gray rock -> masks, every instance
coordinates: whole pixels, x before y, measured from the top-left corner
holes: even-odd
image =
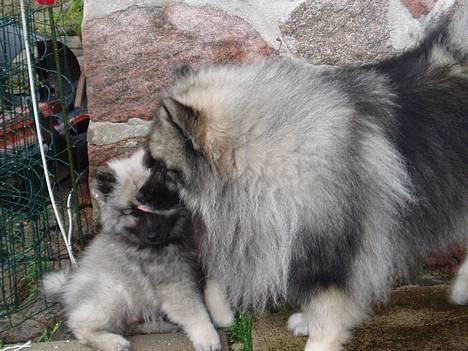
[[[240,17],[250,23],[271,46],[277,47],[278,43],[276,39],[281,35],[279,28],[279,24],[287,19],[289,15],[303,0],[273,0],[266,2],[255,0],[183,0],[185,4],[198,6],[211,5],[226,11],[226,13]],[[172,2],[167,0],[137,0],[125,1],[119,0],[115,1],[101,0],[85,1],[84,14],[84,22],[97,18],[101,18],[106,16],[113,12],[124,10],[132,6],[147,7],[164,6]]]
[[[161,90],[173,80],[175,67],[182,63],[188,63],[196,68],[203,64],[212,64],[230,62],[244,62],[272,54],[273,50],[260,36],[250,24],[238,17],[230,15],[220,9],[209,6],[192,6],[172,2],[166,6],[132,7],[119,11],[113,11],[103,17],[88,17],[83,32],[83,40],[87,86],[88,108],[92,122],[89,131],[89,166],[91,178],[96,167],[115,155],[133,151],[146,133],[149,125],[148,121],[153,119],[159,108],[159,97]],[[98,8],[97,4],[92,5],[89,1],[85,8]],[[115,5],[109,5],[107,10],[117,4],[124,5],[118,1]]]
[[[172,4],[165,7],[150,7],[144,8],[134,7],[118,12],[114,12],[107,17],[87,21],[83,33],[83,43],[85,51],[85,68],[87,76],[88,104],[91,120],[98,121],[126,122],[129,118],[153,119],[159,107],[159,94],[162,88],[174,79],[174,70],[177,64],[185,62],[195,67],[202,64],[246,61],[270,54],[274,52],[252,27],[248,23],[237,17],[228,15],[217,8],[206,6],[201,7],[178,4]]]
[[[91,121],[88,130],[88,143],[95,145],[104,145],[116,143],[124,140],[144,137],[148,132],[151,125],[151,121],[147,121],[136,118],[131,118],[125,123],[99,122]]]
[[[331,64],[329,65],[356,63],[367,63],[371,61],[375,61],[388,56],[391,51],[390,35],[388,30],[387,21],[388,0],[376,0],[371,2],[348,0],[329,1],[325,0],[308,0],[292,12],[290,18],[282,27],[282,31],[293,53],[303,57],[315,64]]]
[[[422,39],[427,28],[435,23],[440,16],[450,12],[463,2],[463,0],[377,0],[371,2],[350,0],[329,1],[325,0],[308,0],[293,11],[289,19],[282,27],[283,37],[293,54],[303,57],[315,64],[360,64],[374,62],[394,55],[398,52],[406,50],[412,47]]]
[[[71,49],[82,49],[82,45],[81,38],[78,36],[68,36],[63,39],[63,42]]]

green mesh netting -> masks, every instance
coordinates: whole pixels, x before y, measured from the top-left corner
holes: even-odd
[[[28,77],[20,12],[20,2],[15,0],[1,0],[0,27],[0,248],[0,333],[31,317],[45,307],[39,292],[39,279],[44,272],[68,264],[68,257],[52,209],[45,182],[37,139],[30,96],[31,90]],[[83,195],[87,192],[86,105],[75,108],[73,103],[80,73],[79,66],[75,56],[67,47],[67,34],[79,31],[80,14],[70,14],[70,8],[74,11],[81,8],[81,1],[67,2],[67,7],[58,0],[53,7],[40,6],[36,1],[25,0],[29,35],[28,39],[32,54],[38,107],[51,180],[62,217],[68,226],[66,202],[68,195],[72,193],[73,233],[74,242],[78,244],[84,241],[82,213]],[[66,28],[67,15],[71,24]]]

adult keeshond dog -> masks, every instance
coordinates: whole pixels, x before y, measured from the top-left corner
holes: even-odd
[[[46,296],[60,300],[64,304],[68,327],[81,342],[87,343],[98,349],[107,351],[130,350],[130,343],[121,334],[130,329],[137,333],[164,332],[173,331],[182,326],[197,351],[213,351],[221,349],[219,337],[206,310],[200,289],[200,277],[192,235],[192,221],[188,211],[174,203],[179,195],[166,190],[165,199],[155,199],[159,206],[159,211],[149,211],[147,207],[140,205],[135,196],[149,175],[142,149],[129,158],[110,161],[106,170],[101,169],[96,176],[96,190],[104,199],[101,217],[102,229],[80,258],[78,267],[69,273],[61,271],[44,276],[43,285]],[[215,322],[221,325],[230,323],[229,307],[219,307],[224,301],[216,291],[216,285],[207,284],[207,297],[216,300],[208,306],[215,306],[210,311]],[[171,201],[171,209],[165,206]]]
[[[234,305],[261,310],[270,304],[299,303],[303,312],[291,316],[287,325],[297,335],[309,335],[306,351],[339,351],[350,336],[349,330],[363,320],[373,304],[384,301],[397,280],[408,277],[422,257],[433,251],[441,252],[454,243],[467,244],[468,157],[468,54],[442,25],[415,48],[383,62],[358,67],[318,68],[302,63],[274,60],[251,64],[208,67],[195,72],[186,67],[179,70],[177,79],[162,96],[162,105],[148,138],[148,146],[155,165],[152,171],[172,173],[184,204],[202,218],[205,231],[201,239],[201,256],[209,275],[220,283]],[[454,285],[452,296],[456,302],[466,303],[468,296],[468,268],[465,262]],[[138,194],[144,203],[158,195],[152,191],[159,183],[151,176]]]

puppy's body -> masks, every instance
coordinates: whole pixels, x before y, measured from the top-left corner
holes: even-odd
[[[130,350],[130,343],[120,335],[131,326],[138,332],[164,332],[177,330],[179,325],[184,329],[194,344],[196,350],[213,351],[220,348],[218,335],[211,322],[203,303],[199,285],[200,281],[191,235],[191,220],[187,211],[181,208],[153,213],[142,211],[135,201],[135,195],[149,175],[143,161],[143,150],[129,158],[110,162],[110,171],[97,173],[98,191],[104,196],[102,214],[102,230],[85,251],[79,262],[79,267],[69,273],[57,272],[45,276],[43,283],[46,296],[58,298],[64,304],[68,325],[79,340],[101,350]],[[144,324],[137,324],[137,320],[143,320]]]
[[[179,77],[163,98],[163,106],[149,136],[149,146],[153,158],[180,176],[180,193],[187,206],[203,218],[206,230],[201,247],[204,264],[210,274],[225,286],[233,303],[262,310],[270,303],[298,302],[304,311],[292,317],[288,326],[297,334],[310,334],[306,351],[339,350],[349,337],[349,329],[361,321],[373,303],[385,300],[395,280],[407,277],[418,261],[431,251],[441,252],[451,243],[467,244],[468,183],[466,173],[468,162],[468,57],[451,40],[445,30],[432,34],[417,48],[399,57],[375,65],[330,69],[319,69],[303,64],[284,61],[268,61],[256,64],[207,68]],[[468,282],[456,284],[458,302],[468,295]],[[147,192],[148,182],[141,190]]]

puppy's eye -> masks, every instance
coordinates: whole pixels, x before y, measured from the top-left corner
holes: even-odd
[[[135,210],[132,208],[128,208],[121,210],[121,212],[123,215],[130,216],[128,215],[133,215],[135,214]]]

